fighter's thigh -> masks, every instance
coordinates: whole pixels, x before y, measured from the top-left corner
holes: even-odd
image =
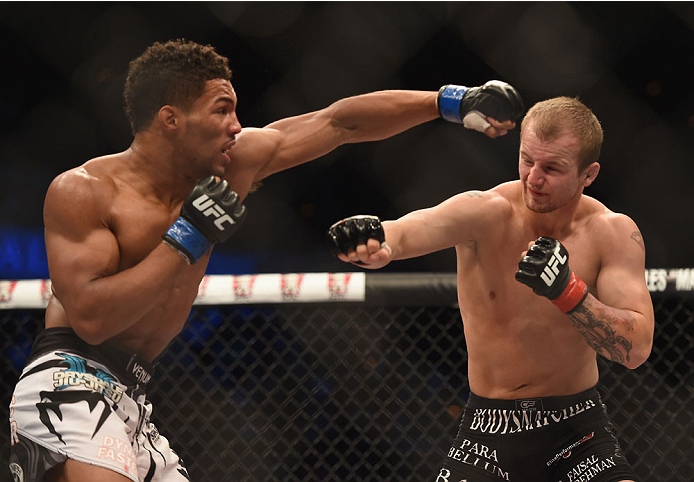
[[[129,478],[108,469],[69,459],[67,461],[56,466],[47,471],[44,477],[44,482],[83,482],[87,481],[92,482],[133,482]]]

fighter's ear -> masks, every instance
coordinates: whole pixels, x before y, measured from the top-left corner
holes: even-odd
[[[594,162],[585,169],[581,175],[584,179],[583,182],[583,186],[586,187],[590,186],[598,175],[600,169],[600,165],[598,162]]]
[[[157,115],[157,119],[163,128],[168,129],[176,129],[178,124],[177,117],[177,112],[175,108],[169,105],[165,105],[160,108]]]

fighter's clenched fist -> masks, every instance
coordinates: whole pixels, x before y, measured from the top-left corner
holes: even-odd
[[[517,90],[508,83],[496,80],[492,80],[478,87],[468,87],[457,85],[445,85],[440,89],[437,100],[437,104],[441,117],[449,122],[462,123],[467,129],[473,129],[486,134],[491,137],[505,134],[508,129],[512,129],[524,113],[524,107],[522,99]]]
[[[209,176],[199,182],[190,192],[183,205],[180,216],[162,237],[164,241],[180,254],[190,264],[197,262],[207,251],[212,245],[226,241],[238,228],[245,218],[246,212],[245,206],[239,202],[239,198],[236,192],[230,190],[226,181],[217,182],[214,176]]]
[[[519,263],[519,269],[515,275],[516,280],[531,287],[536,294],[547,297],[564,313],[571,313],[583,302],[588,293],[586,284],[571,271],[568,262],[569,255],[566,249],[558,240],[547,237],[541,237],[536,240],[534,245],[530,247]]]
[[[391,250],[385,241],[385,234],[379,218],[371,215],[359,215],[349,217],[335,223],[328,229],[327,236],[328,244],[333,254],[343,261],[352,263],[371,268],[381,267],[390,260]]]

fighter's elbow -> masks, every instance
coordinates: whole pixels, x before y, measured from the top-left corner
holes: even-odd
[[[72,323],[72,328],[79,337],[88,344],[96,346],[101,344],[107,340],[108,336],[105,335],[104,331],[96,327],[94,323],[83,322]]]
[[[356,124],[350,123],[345,119],[342,119],[338,117],[332,117],[329,123],[334,137],[337,141],[337,144],[342,145],[360,142],[363,138],[363,134]]]
[[[624,364],[626,367],[632,370],[637,368],[644,364],[650,356],[652,349],[652,340],[642,343],[641,343],[641,344],[630,351],[628,355]]]
[[[68,314],[69,324],[77,336],[87,343],[94,346],[99,345],[106,341],[110,336],[103,320],[97,319],[96,317],[89,314],[81,314],[75,310],[74,312]]]

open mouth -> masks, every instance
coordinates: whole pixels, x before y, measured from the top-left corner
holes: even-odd
[[[232,142],[226,145],[221,149],[221,153],[229,160],[230,160],[229,153],[230,155],[230,151],[235,144],[235,141],[232,141]]]
[[[227,144],[225,144],[221,150],[225,155],[227,155],[229,150],[233,149],[232,148],[236,143],[235,139],[234,141],[232,141]]]

